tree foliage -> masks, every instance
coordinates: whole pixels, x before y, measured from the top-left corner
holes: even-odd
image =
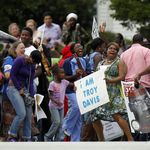
[[[58,0],[31,0],[23,0],[25,1],[19,0],[1,0],[0,19],[0,30],[7,32],[8,32],[8,27],[10,23],[15,22],[19,25],[20,29],[22,29],[25,25],[26,21],[29,19],[34,19],[39,27],[42,23],[43,25],[43,20],[42,16],[45,11],[50,11],[52,14],[53,22],[58,24],[61,26],[66,19],[67,14],[73,12],[77,14],[78,16],[78,20],[82,26],[86,29],[91,28],[93,16],[96,12],[96,7],[95,9],[94,5],[96,1],[94,0],[89,0],[91,1],[85,0]]]
[[[129,29],[129,28],[131,29],[136,27],[139,32],[140,33],[145,37],[149,39],[150,39],[150,21],[149,23],[150,15],[150,4],[149,0],[110,0],[112,4],[109,6],[112,11],[113,9],[114,13],[110,15],[117,20],[121,21],[121,24]]]

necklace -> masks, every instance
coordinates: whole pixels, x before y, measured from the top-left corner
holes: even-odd
[[[114,60],[109,60],[109,62],[106,58],[106,62],[109,63],[113,62],[115,60],[113,59]]]

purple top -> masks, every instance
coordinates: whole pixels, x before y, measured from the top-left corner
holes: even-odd
[[[27,79],[29,79],[30,73],[30,65],[28,65],[25,63],[25,59],[24,58],[26,57],[17,57],[14,62],[12,66],[10,74],[10,78],[15,86],[18,90],[19,91],[23,88],[18,84],[20,83],[24,85],[26,85],[27,89],[28,87]],[[31,75],[30,79],[29,92],[31,95],[33,99],[34,97],[34,91],[33,82],[35,71],[35,65],[31,65]]]
[[[47,41],[47,48],[49,48],[51,46],[57,47],[56,46],[54,43],[54,41],[61,41],[61,29],[59,25],[54,23],[52,23],[50,27],[47,27],[45,23],[39,27],[38,28],[37,30],[43,33],[44,26],[45,26],[45,30],[44,35],[47,39],[49,37],[51,39],[48,43]]]
[[[59,107],[59,106],[50,99],[49,105],[50,107],[59,108],[63,108],[64,106],[64,100],[66,87],[67,87],[69,83],[70,82],[64,79],[60,82],[62,83],[57,83],[53,81],[50,83],[49,88],[48,90],[51,91],[53,91],[53,96],[56,101],[61,101],[59,102],[63,103],[63,105]]]

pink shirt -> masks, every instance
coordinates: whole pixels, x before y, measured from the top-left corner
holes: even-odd
[[[64,101],[66,88],[68,85],[69,83],[70,82],[64,79],[60,81],[62,82],[61,83],[57,83],[54,81],[51,82],[48,89],[49,91],[53,91],[53,96],[56,101],[61,101],[59,102],[63,103],[63,105],[61,106],[59,106],[50,99],[49,104],[50,107],[59,108],[63,108],[64,106]]]
[[[139,44],[133,44],[129,49],[122,54],[121,54],[120,58],[125,62],[128,68],[128,70],[127,74],[125,78],[125,81],[128,82],[134,81],[134,78],[147,67],[150,65],[150,49],[144,47]],[[145,87],[150,88],[150,79],[149,74],[142,76],[140,80],[140,81],[143,85]]]

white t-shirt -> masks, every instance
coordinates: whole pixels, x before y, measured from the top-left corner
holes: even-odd
[[[30,55],[32,51],[36,50],[36,48],[32,45],[29,47],[25,48],[25,55],[29,56]]]

